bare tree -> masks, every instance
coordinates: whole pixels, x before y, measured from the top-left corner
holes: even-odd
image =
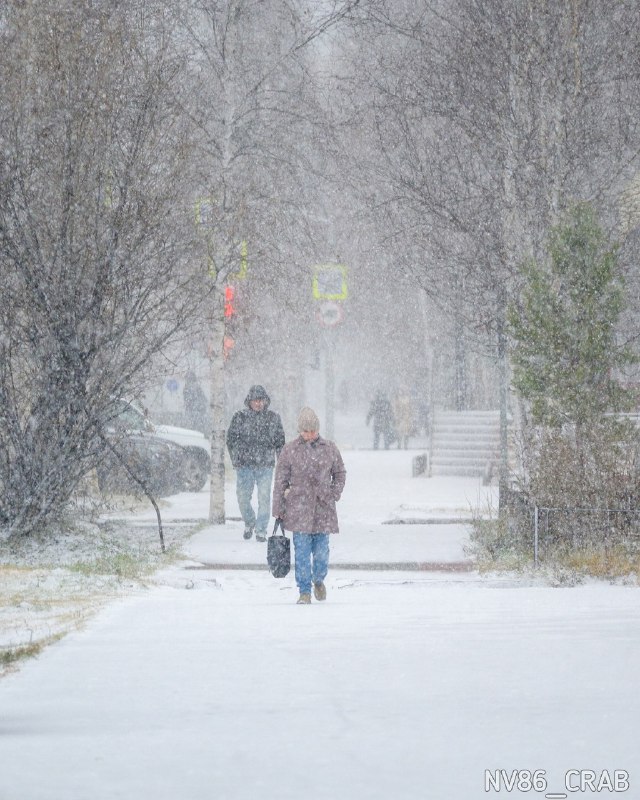
[[[99,439],[114,399],[131,390],[141,379],[151,359],[191,317],[194,293],[194,241],[188,186],[191,158],[188,127],[173,102],[173,90],[184,64],[172,38],[162,4],[120,3],[117,8],[47,1],[7,4],[0,29],[0,149],[2,153],[0,200],[0,254],[4,301],[0,316],[0,513],[12,531],[29,533],[61,513],[82,476],[100,457]]]
[[[490,334],[502,374],[503,456],[506,450],[507,345],[505,314],[509,298],[517,295],[517,266],[525,256],[539,256],[549,227],[571,200],[589,199],[613,225],[617,197],[636,167],[639,141],[635,106],[640,95],[635,57],[640,11],[634,6],[590,0],[570,3],[551,0],[542,3],[470,0],[389,2],[373,0],[362,9],[357,56],[363,130],[373,130],[360,168],[377,187],[372,206],[390,243],[400,253],[399,242],[409,256],[404,262],[418,284],[462,319],[466,328]]]

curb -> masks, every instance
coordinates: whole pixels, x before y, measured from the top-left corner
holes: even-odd
[[[330,570],[369,571],[404,571],[421,572],[425,571],[442,572],[470,572],[475,571],[474,565],[470,562],[459,561],[461,562],[375,562],[371,563],[355,562],[331,563]],[[247,563],[243,564],[221,563],[202,563],[195,565],[187,565],[184,569],[193,571],[204,570],[230,570],[269,571],[268,564]]]

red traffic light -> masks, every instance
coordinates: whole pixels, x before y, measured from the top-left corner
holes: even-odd
[[[236,310],[234,305],[235,297],[235,287],[228,285],[225,289],[225,297],[224,316],[228,318],[234,315]]]

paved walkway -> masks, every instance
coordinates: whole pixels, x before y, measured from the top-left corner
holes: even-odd
[[[292,766],[278,762],[278,738],[291,747],[300,725],[326,715],[298,690],[299,711],[288,710],[275,722],[292,682],[291,659],[282,652],[280,635],[312,651],[314,635],[301,618],[293,572],[278,582],[267,572],[265,543],[243,540],[232,473],[227,484],[227,526],[205,526],[187,543],[187,562],[156,575],[157,587],[106,607],[83,631],[70,635],[1,683],[3,757],[0,772],[0,800],[92,800],[120,798],[143,800],[240,797],[279,797],[279,774]],[[349,482],[339,507],[342,532],[332,538],[332,569],[328,578],[329,601],[320,608],[326,622],[339,636],[340,621],[329,622],[361,587],[405,584],[400,568],[437,570],[469,570],[464,550],[468,529],[452,520],[469,514],[468,495],[478,491],[476,482],[441,482],[411,477],[412,452],[345,451]],[[164,501],[162,514],[167,526],[207,519],[208,489],[199,493],[178,495]],[[370,614],[379,619],[379,609],[363,607],[346,626],[350,638]],[[155,526],[155,513],[150,509],[127,517],[129,525]],[[405,516],[426,518],[434,513],[448,521],[443,525],[401,524]],[[321,782],[339,788],[338,772],[331,778],[328,761]],[[317,685],[329,704],[331,678]],[[294,782],[302,791],[309,764]],[[279,685],[278,674],[286,674],[286,684]],[[302,678],[302,663],[293,671]],[[281,796],[291,797],[292,784]],[[320,738],[330,736],[331,724]]]
[[[637,736],[640,705],[636,691],[640,628],[636,589],[608,586],[572,589],[529,588],[472,576],[417,573],[329,573],[327,602],[297,607],[295,587],[266,573],[200,571],[192,581],[187,571],[175,568],[158,576],[159,585],[105,608],[84,630],[69,636],[0,683],[0,799],[5,800],[321,800],[422,800],[429,798],[476,800],[485,796],[485,771],[544,770],[548,791],[561,791],[567,769],[627,770],[637,783]],[[530,797],[515,790],[509,797]]]
[[[347,484],[338,508],[341,533],[331,538],[331,563],[333,567],[429,569],[469,569],[470,562],[464,550],[469,534],[468,522],[474,513],[485,515],[498,504],[496,487],[484,487],[478,479],[442,477],[412,477],[412,457],[419,451],[386,451],[345,451],[343,455],[347,469]],[[266,545],[252,540],[248,542],[241,537],[243,529],[235,495],[234,473],[227,482],[226,511],[230,521],[224,526],[207,526],[192,538],[187,552],[191,558],[204,564],[228,567],[233,566],[263,568],[266,560]],[[167,522],[207,520],[209,496],[206,488],[198,494],[183,494],[168,499],[161,516]],[[132,524],[155,525],[155,513],[150,509],[131,518]]]
[[[475,800],[486,796],[486,771],[542,770],[550,793],[562,791],[567,769],[627,770],[635,787],[640,700],[636,691],[640,635],[637,589],[599,584],[571,589],[526,586],[511,578],[483,579],[474,573],[366,571],[345,566],[443,560],[451,565],[464,556],[465,528],[458,523],[439,525],[384,525],[395,513],[437,513],[455,517],[469,513],[469,497],[485,491],[476,484],[410,479],[405,454],[347,454],[348,488],[341,506],[342,533],[333,539],[334,569],[328,574],[328,601],[299,607],[292,575],[278,582],[267,571],[209,569],[206,563],[226,560],[238,567],[264,564],[265,545],[241,540],[242,524],[203,528],[189,543],[189,561],[158,574],[147,589],[104,608],[83,630],[70,635],[0,683],[0,800],[334,800],[338,797],[353,800]],[[164,515],[175,520],[205,516],[207,496],[177,497]],[[142,513],[134,523],[148,525],[153,517]],[[508,797],[529,797],[516,789]]]

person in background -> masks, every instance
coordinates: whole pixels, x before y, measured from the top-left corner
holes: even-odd
[[[407,450],[409,437],[415,434],[416,425],[414,405],[411,397],[409,393],[405,388],[401,388],[394,399],[393,408],[398,445],[398,449],[402,448]]]
[[[183,390],[183,398],[185,419],[185,423],[187,427],[201,432],[208,436],[210,426],[208,408],[208,402],[205,394],[194,372],[190,371],[186,374]]]
[[[373,448],[378,450],[380,436],[382,435],[385,450],[388,449],[390,445],[395,439],[395,425],[393,412],[391,404],[386,394],[379,389],[371,402],[369,410],[366,419],[367,426],[373,419]]]
[[[257,541],[265,542],[268,522],[269,522],[272,478],[276,458],[285,444],[285,436],[280,416],[269,409],[270,399],[264,388],[259,385],[253,385],[244,402],[245,408],[236,412],[233,417],[227,433],[227,445],[232,464],[237,474],[236,492],[239,506],[245,527],[243,537],[247,540],[251,538],[255,529]],[[254,487],[257,487],[258,505],[256,514],[251,502]]]
[[[298,419],[299,437],[284,446],[278,460],[275,474],[272,512],[276,519],[280,519],[285,530],[292,531],[295,556],[295,577],[299,592],[298,604],[311,604],[311,588],[317,601],[325,601],[327,594],[324,582],[329,566],[329,535],[339,532],[336,504],[341,496],[346,481],[346,470],[339,450],[333,442],[323,439],[319,434],[319,420],[313,409],[306,407],[300,411]]]

